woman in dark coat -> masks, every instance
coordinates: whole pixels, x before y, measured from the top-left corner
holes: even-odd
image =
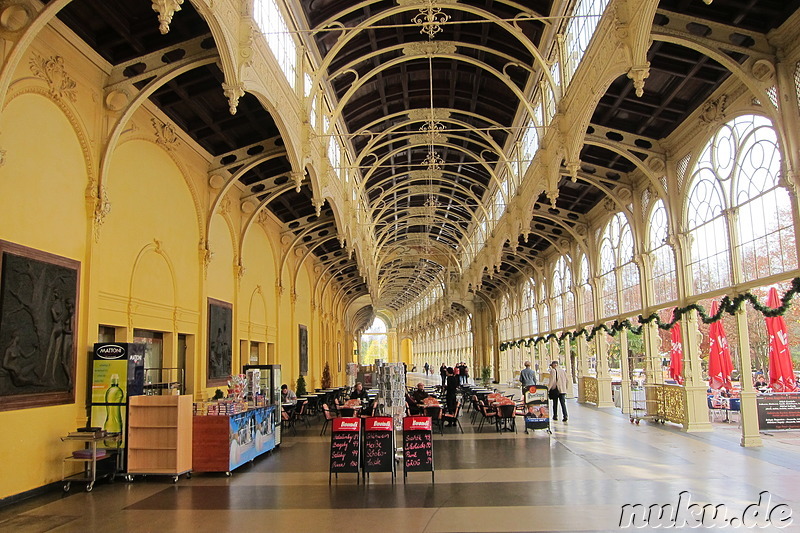
[[[440,368],[440,374],[442,381],[442,389],[443,391],[446,386],[447,372],[448,369],[444,363],[443,362]]]
[[[452,367],[448,367],[446,370],[447,374],[446,381],[446,401],[448,412],[454,413],[456,408],[456,403],[457,391],[460,384],[459,377],[455,375]]]

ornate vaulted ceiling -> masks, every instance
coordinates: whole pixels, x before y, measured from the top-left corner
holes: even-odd
[[[362,223],[369,226],[375,250],[354,255],[341,248],[340,230],[330,208],[316,209],[307,180],[298,188],[274,120],[254,96],[242,96],[236,115],[230,115],[221,67],[214,61],[200,62],[155,90],[149,99],[215,159],[214,167],[237,177],[243,196],[271,210],[295,241],[314,254],[343,290],[349,302],[370,296],[362,322],[375,310],[400,311],[432,287],[459,279],[469,238],[492,199],[505,163],[509,159],[527,99],[550,65],[546,64],[575,2],[563,0],[440,0],[422,5],[416,0],[295,0],[290,8],[317,67],[316,79],[325,87],[349,153],[359,194],[369,209]],[[716,36],[727,33],[726,58],[743,64],[767,34],[800,7],[800,0],[715,0],[709,5],[699,0],[662,0],[653,22],[652,43],[646,55],[651,67],[643,95],[637,96],[633,81],[624,75],[612,82],[599,100],[586,133],[576,181],[564,170],[554,205],[544,194],[534,205],[526,235],[507,243],[496,272],[486,272],[473,291],[498,291],[585,220],[588,213],[630,179],[637,163],[660,151],[659,142],[673,131],[730,76],[730,70],[710,57],[682,44],[674,35]],[[216,46],[208,25],[188,0],[176,14],[166,35],[161,35],[149,0],[72,0],[57,16],[136,87],[142,88],[156,75],[147,58],[156,53],[166,65],[202,57]],[[631,145],[628,157],[608,148],[608,141]],[[376,274],[367,287],[364,265],[372,265]]]

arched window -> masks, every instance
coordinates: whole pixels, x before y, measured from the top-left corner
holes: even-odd
[[[600,254],[602,287],[603,316],[612,316],[621,312],[632,311],[641,307],[641,301],[639,291],[639,269],[633,261],[633,239],[629,224],[623,213],[616,213],[605,227],[601,240]]]
[[[648,241],[647,245],[652,261],[653,303],[660,304],[671,301],[677,298],[675,255],[667,240],[669,233],[669,228],[667,212],[663,200],[659,199],[652,208],[649,219]]]
[[[593,322],[595,318],[594,315],[594,300],[592,287],[589,282],[590,278],[590,269],[588,257],[583,253],[580,260],[579,283],[578,291],[581,296],[584,322]]]
[[[563,256],[556,262],[553,273],[552,292],[553,297],[552,301],[553,317],[553,327],[557,329],[562,328],[564,324],[563,315],[563,303],[561,297],[563,293],[563,282],[562,278],[563,274],[562,268],[560,268],[563,261]]]
[[[725,126],[733,129],[739,142],[733,157],[736,161],[733,184],[735,194],[733,203],[738,209],[737,224],[739,241],[736,247],[742,267],[742,281],[750,281],[798,268],[790,198],[787,190],[778,185],[781,168],[781,156],[775,132],[770,121],[760,116],[751,115],[744,117],[739,117]]]
[[[781,166],[781,157],[775,132],[769,119],[756,115],[744,115],[733,119],[721,127],[705,147],[694,168],[687,204],[687,227],[690,233],[691,253],[690,264],[692,268],[694,293],[700,294],[728,286],[735,282],[750,281],[797,268],[797,260],[790,202],[787,191],[778,185]],[[743,269],[740,275],[731,270],[731,251],[738,254]],[[734,223],[737,230],[732,236],[727,229]]]
[[[554,310],[556,314],[554,328],[560,328],[575,324],[575,313],[574,296],[571,290],[572,286],[572,272],[570,266],[571,261],[568,256],[562,255],[557,261],[554,268],[553,279],[553,290]]]

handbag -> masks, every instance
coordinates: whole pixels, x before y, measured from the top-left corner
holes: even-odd
[[[558,399],[560,395],[560,392],[557,387],[556,388],[550,389],[549,388],[548,397],[553,400]]]

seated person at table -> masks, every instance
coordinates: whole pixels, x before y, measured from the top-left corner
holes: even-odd
[[[768,384],[763,374],[758,374],[755,379],[754,382],[754,386],[755,388],[760,390],[761,389],[767,388]]]
[[[281,399],[282,403],[297,403],[297,398],[296,394],[293,390],[289,389],[287,385],[283,384],[281,387]]]
[[[357,382],[353,390],[350,395],[350,399],[368,400],[368,395],[366,390],[364,390],[362,382]]]
[[[429,397],[428,393],[424,389],[424,383],[418,383],[415,390],[410,393],[411,398],[415,404],[422,404],[424,399]]]

